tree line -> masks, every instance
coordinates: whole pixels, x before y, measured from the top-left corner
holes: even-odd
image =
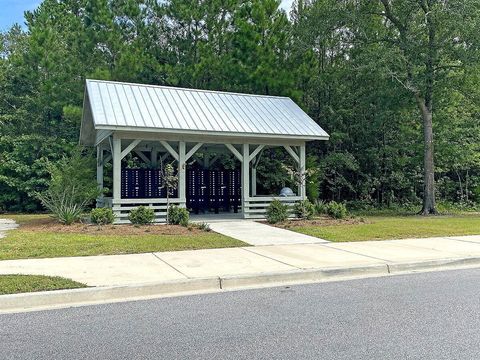
[[[104,79],[206,89],[289,96],[331,135],[330,141],[310,144],[308,149],[314,195],[326,200],[346,201],[361,206],[423,205],[423,214],[436,213],[436,200],[466,204],[480,203],[480,3],[475,0],[296,0],[288,15],[277,0],[169,0],[44,0],[35,11],[25,12],[25,27],[16,25],[0,34],[0,211],[36,210],[40,205],[32,194],[45,188],[48,181],[48,163],[56,162],[73,151],[78,142],[85,78]],[[275,176],[273,171],[262,176]]]

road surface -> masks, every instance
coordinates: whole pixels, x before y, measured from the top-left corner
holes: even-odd
[[[237,359],[432,359],[480,359],[480,269],[469,269],[296,286],[152,300],[18,314],[0,315],[0,358],[7,359]]]

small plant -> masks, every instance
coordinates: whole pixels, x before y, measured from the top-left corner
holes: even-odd
[[[315,214],[315,209],[312,203],[307,199],[298,202],[294,204],[293,210],[297,218],[307,220],[312,220]]]
[[[266,210],[267,220],[269,223],[273,224],[281,222],[284,222],[288,217],[288,206],[284,204],[280,201],[278,199],[274,199],[268,206]]]
[[[325,201],[319,200],[318,199],[313,203],[315,215],[323,215],[327,214],[327,203],[323,202]]]
[[[173,205],[168,208],[168,213],[167,222],[170,224],[179,225],[187,227],[189,223],[189,213],[187,209],[185,208],[181,208],[175,205]]]
[[[177,188],[179,179],[175,172],[172,164],[167,164],[164,168],[162,162],[160,174],[162,182],[162,186],[166,188],[167,209],[168,209],[166,217],[166,223],[170,223],[169,219],[170,213],[170,202],[169,200],[171,191],[175,190]]]
[[[153,222],[155,218],[155,214],[153,209],[143,206],[139,206],[139,207],[132,209],[129,214],[128,218],[132,224],[139,225],[144,225],[149,224]]]
[[[198,228],[203,231],[210,232],[211,230],[210,225],[208,223],[204,222],[203,222],[199,224],[198,223]]]
[[[103,225],[112,224],[115,218],[113,211],[111,208],[94,208],[96,209],[92,209],[90,215],[92,223],[99,225]]]
[[[346,215],[348,214],[346,206],[342,203],[338,203],[334,201],[332,201],[327,204],[327,214],[333,218],[338,219],[343,219],[348,216]]]

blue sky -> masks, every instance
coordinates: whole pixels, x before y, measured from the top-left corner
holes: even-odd
[[[36,8],[41,2],[41,0],[0,0],[0,30],[6,30],[10,28],[13,24],[17,22],[23,26],[24,22],[23,13],[27,10],[32,10]],[[288,11],[290,8],[293,0],[282,0],[281,7]]]
[[[24,26],[24,20],[23,15],[24,11],[29,10],[33,10],[40,4],[41,0],[0,0],[0,30],[6,30],[12,26],[16,22]]]

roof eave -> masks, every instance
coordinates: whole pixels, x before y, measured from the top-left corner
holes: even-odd
[[[234,132],[205,131],[174,129],[154,128],[142,127],[122,126],[100,125],[95,125],[96,130],[126,131],[133,132],[144,132],[159,133],[185,135],[203,135],[223,137],[259,138],[282,139],[307,141],[322,140],[324,141],[329,140],[329,135],[325,133],[325,135],[306,135],[284,134],[249,133]]]

